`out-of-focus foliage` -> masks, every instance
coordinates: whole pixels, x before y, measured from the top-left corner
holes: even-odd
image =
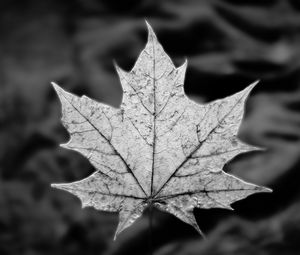
[[[300,8],[299,0],[202,0],[152,1],[80,0],[74,1],[2,0],[0,4],[0,248],[0,254],[136,254],[148,254],[148,223],[147,214],[129,231],[125,231],[115,243],[111,242],[117,222],[117,215],[112,216],[89,209],[81,210],[79,201],[67,194],[49,189],[50,182],[67,182],[81,179],[94,171],[83,157],[73,152],[57,148],[57,144],[67,141],[68,136],[59,122],[60,114],[59,104],[49,82],[56,81],[72,92],[91,96],[96,99],[117,106],[121,100],[121,88],[113,67],[112,58],[128,71],[145,43],[144,17],[149,20],[169,55],[180,65],[186,56],[189,61],[185,84],[187,94],[202,103],[232,94],[258,78],[262,80],[248,100],[245,120],[240,131],[240,138],[249,143],[266,147],[267,151],[238,157],[227,165],[227,170],[249,181],[270,187],[275,191],[270,195],[254,196],[235,204],[233,213],[221,210],[196,210],[197,219],[209,237],[206,243],[176,219],[155,211],[153,222],[153,247],[161,254],[167,254],[180,244],[175,254],[274,254],[299,254],[296,238],[299,234],[299,225],[300,135]]]
[[[300,208],[299,202],[280,213],[279,213],[272,217],[254,223],[244,220],[236,218],[229,218],[226,223],[221,224],[212,232],[207,241],[200,241],[196,240],[171,243],[160,249],[155,255],[179,255],[183,254],[188,255],[195,255],[202,254],[213,255],[220,255],[243,254],[247,255],[256,254],[270,254],[274,255],[289,254],[297,254],[300,252],[299,241],[297,237],[300,233],[300,219],[299,212]]]

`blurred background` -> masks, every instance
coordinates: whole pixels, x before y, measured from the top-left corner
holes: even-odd
[[[102,255],[136,255],[150,254],[150,249],[156,255],[280,254],[300,254],[300,47],[300,0],[294,0],[122,0],[47,0],[1,0],[0,7],[0,255],[61,255],[93,254]],[[113,237],[118,221],[117,214],[100,212],[90,208],[82,210],[80,201],[69,193],[49,188],[51,183],[78,181],[95,171],[87,160],[80,154],[58,147],[68,140],[68,135],[60,123],[61,111],[60,103],[49,82],[54,81],[66,89],[78,95],[84,94],[99,101],[118,106],[121,101],[122,93],[118,78],[113,66],[113,59],[125,70],[130,70],[146,42],[147,34],[144,18],[150,22],[164,48],[178,66],[187,58],[189,63],[186,76],[185,89],[187,94],[198,102],[203,103],[235,93],[256,80],[261,79],[247,101],[246,115],[238,136],[244,141],[267,148],[264,152],[251,153],[239,156],[226,165],[225,170],[247,181],[270,187],[274,190],[272,194],[258,194],[235,203],[233,212],[219,209],[203,210],[196,209],[195,214],[200,227],[207,236],[206,242],[189,226],[181,222],[174,217],[157,211],[153,212],[152,241],[149,241],[149,229],[148,212],[114,242]]]

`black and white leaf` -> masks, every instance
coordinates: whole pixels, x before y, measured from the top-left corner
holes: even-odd
[[[147,206],[153,206],[170,213],[192,226],[201,234],[193,213],[193,208],[220,208],[231,209],[231,203],[258,192],[270,192],[270,189],[248,183],[223,171],[224,164],[239,154],[258,149],[241,141],[237,137],[239,127],[243,118],[245,101],[256,83],[233,95],[204,105],[197,104],[184,94],[184,81],[187,62],[177,68],[158,41],[151,27],[148,23],[148,41],[131,71],[127,72],[116,66],[123,90],[123,100],[119,109],[95,101],[85,96],[79,97],[65,91],[57,85],[53,83],[62,105],[62,122],[70,134],[71,140],[61,146],[79,152],[88,159],[97,171],[83,180],[65,184],[52,184],[53,187],[67,191],[79,197],[82,202],[83,207],[90,206],[102,211],[119,212],[119,223],[115,237],[140,217]]]

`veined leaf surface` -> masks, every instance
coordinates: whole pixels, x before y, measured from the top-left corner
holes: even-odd
[[[124,93],[121,108],[115,108],[95,101],[85,96],[79,97],[65,91],[57,85],[53,83],[62,105],[62,122],[70,134],[71,140],[62,146],[79,152],[88,159],[97,171],[83,180],[64,184],[52,184],[53,187],[65,190],[79,197],[83,206],[91,206],[99,210],[119,213],[119,223],[115,237],[140,217],[147,206],[153,206],[170,213],[192,226],[201,233],[193,213],[193,208],[220,208],[231,209],[231,203],[258,192],[270,192],[267,188],[248,183],[223,171],[224,164],[239,154],[258,149],[241,141],[237,137],[239,127],[243,118],[245,101],[256,83],[233,95],[204,105],[197,104],[184,94],[184,81],[187,62],[176,68],[165,51],[148,23],[148,41],[131,71],[127,72],[116,66]]]

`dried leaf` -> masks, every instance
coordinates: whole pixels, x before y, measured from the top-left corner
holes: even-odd
[[[258,149],[242,142],[236,137],[243,117],[245,100],[256,82],[237,94],[203,105],[199,105],[188,98],[184,93],[183,86],[187,62],[176,68],[159,43],[151,27],[148,23],[148,42],[131,71],[127,73],[116,66],[124,92],[121,108],[115,108],[95,101],[85,96],[78,97],[65,91],[53,83],[62,104],[62,122],[69,132],[71,137],[70,142],[61,146],[79,152],[85,156],[97,170],[94,174],[80,181],[64,184],[53,184],[52,186],[69,192],[79,197],[83,207],[91,206],[99,210],[119,213],[119,223],[115,237],[140,217],[147,206],[153,206],[170,213],[192,226],[201,234],[193,213],[193,208],[219,208],[232,209],[230,204],[258,192],[269,192],[269,189],[248,183],[226,173],[222,169],[225,163],[238,154]]]

